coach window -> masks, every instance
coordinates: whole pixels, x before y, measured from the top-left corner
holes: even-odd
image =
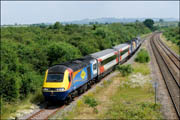
[[[116,59],[117,57],[117,55],[114,55],[108,58],[103,61],[102,61],[101,65],[104,65]]]
[[[128,49],[130,48],[126,49],[120,53],[121,55],[121,56],[128,52],[130,50]]]

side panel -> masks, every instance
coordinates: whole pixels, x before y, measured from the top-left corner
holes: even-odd
[[[121,60],[123,60],[130,54],[126,53],[125,54],[121,56]]]
[[[109,69],[110,68],[117,64],[118,64],[118,53],[116,50],[112,55],[107,58],[103,60],[102,59],[98,59],[98,63],[99,67],[98,65],[99,70],[98,75],[103,73]],[[106,61],[106,62],[108,63],[104,64],[102,63]]]
[[[73,90],[74,90],[80,87],[87,82],[88,82],[88,75],[89,75],[88,71],[89,67],[88,69],[89,66],[89,65],[86,67],[85,67],[74,72],[73,73],[73,78],[72,76],[73,81],[72,79],[73,85]]]
[[[89,81],[91,78],[91,70],[90,65],[87,69],[88,77],[87,75]]]
[[[117,64],[117,63],[116,59],[112,61],[105,65],[104,66],[104,71],[105,71]]]

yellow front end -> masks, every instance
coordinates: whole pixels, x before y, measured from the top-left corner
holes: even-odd
[[[70,86],[69,77],[69,71],[67,70],[65,70],[63,80],[62,82],[47,82],[48,71],[47,69],[45,76],[44,83],[43,84],[43,88],[64,88],[64,91],[68,90]]]

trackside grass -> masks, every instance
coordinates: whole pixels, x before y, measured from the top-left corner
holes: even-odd
[[[56,118],[63,119],[97,119],[101,119],[99,118],[108,119],[163,119],[161,114],[160,111],[160,104],[155,104],[154,101],[154,90],[151,83],[150,71],[147,63],[133,63],[132,67],[133,71],[130,75],[124,76],[120,74],[119,74],[108,81],[112,81],[110,82],[105,82],[104,80],[102,85],[97,87],[94,91],[89,91],[82,99],[78,100],[76,105],[72,110],[67,113],[67,112]],[[93,107],[90,107],[89,104],[96,104],[97,112],[94,111]],[[86,98],[90,99],[88,103],[88,104],[83,100],[88,99]]]
[[[35,106],[34,107],[33,103],[36,104],[40,102],[44,101],[44,99],[41,92],[41,89],[39,89],[34,95],[30,94],[26,97],[27,98],[21,101],[19,101],[9,104],[7,103],[3,103],[3,105],[1,107],[2,112],[1,117],[3,119],[7,119],[9,118],[14,119],[15,117],[19,117],[22,113],[26,111],[29,112],[31,111],[32,113],[32,110]]]
[[[172,42],[172,41],[166,39],[164,35],[162,35],[160,36],[162,41],[172,50],[177,54],[180,55],[180,50],[179,46],[173,43]]]

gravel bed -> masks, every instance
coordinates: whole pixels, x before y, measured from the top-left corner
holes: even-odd
[[[151,70],[151,74],[152,80],[153,83],[157,82],[158,83],[157,92],[157,101],[162,105],[161,110],[162,113],[164,117],[164,119],[178,119],[175,111],[173,106],[169,95],[165,84],[161,74],[155,58],[153,54],[152,49],[150,43],[150,39],[148,38],[145,43],[148,49],[147,49],[151,58],[151,61],[149,65]]]

